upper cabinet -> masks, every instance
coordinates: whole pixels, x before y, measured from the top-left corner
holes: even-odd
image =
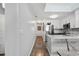
[[[78,28],[79,28],[79,10],[78,8],[75,12],[75,27]]]
[[[54,29],[62,29],[64,24],[66,24],[70,23],[70,28],[79,28],[79,9],[76,10],[63,18],[55,20],[53,20],[50,22],[54,25]]]
[[[69,15],[62,19],[62,23],[61,21],[62,26],[62,28],[64,24],[66,24],[70,23],[70,28],[76,28],[76,25],[75,14],[73,13]]]
[[[69,16],[70,24],[70,28],[75,28],[76,27],[75,22],[76,22],[75,19],[75,14],[73,13]]]

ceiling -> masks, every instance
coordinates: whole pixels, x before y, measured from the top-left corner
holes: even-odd
[[[45,8],[45,12],[71,12],[76,9],[79,8],[79,3],[50,3],[46,4]]]
[[[49,4],[45,3],[30,3],[29,5],[28,3],[31,13],[36,17],[38,17],[36,18],[41,20],[44,19],[52,19],[48,17],[51,15],[52,15],[56,14],[60,16],[54,19],[60,19],[64,17],[66,17],[71,14],[73,13],[73,11],[79,8],[79,4],[77,3],[47,3]],[[54,20],[53,18],[52,20]]]

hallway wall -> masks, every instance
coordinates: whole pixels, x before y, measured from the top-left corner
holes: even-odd
[[[29,8],[29,4],[19,4],[19,14],[20,12],[19,16],[19,20],[20,18],[18,26],[20,28],[17,30],[20,30],[20,37],[21,41],[20,39],[21,43],[20,41],[21,45],[20,43],[21,48],[20,46],[21,51],[20,49],[21,53],[20,51],[21,55],[30,55],[33,45],[33,44],[35,41],[35,37],[34,32],[32,28],[34,27],[34,24],[30,23],[29,22],[35,19],[33,19],[34,14],[33,16]]]
[[[6,50],[5,48],[6,54],[4,55],[11,56],[9,55],[16,56],[23,56],[30,55],[31,50],[33,45],[34,40],[34,36],[33,33],[34,33],[32,29],[32,28],[34,25],[29,23],[29,21],[33,20],[32,15],[28,7],[29,7],[28,4],[8,4],[7,2],[6,7],[6,21],[7,19],[6,24],[5,39],[6,37],[5,41],[6,39],[6,48],[5,46]]]
[[[5,18],[4,20],[5,16],[2,14],[0,14],[0,54],[3,53],[5,53],[5,44],[4,37],[4,33],[5,27],[4,29],[5,25]]]

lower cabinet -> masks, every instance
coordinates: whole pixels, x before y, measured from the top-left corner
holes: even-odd
[[[45,34],[45,39],[46,45],[50,55],[51,55],[51,38],[46,35]]]

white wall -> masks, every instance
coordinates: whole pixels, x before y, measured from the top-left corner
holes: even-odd
[[[30,12],[29,7],[28,9],[29,5],[27,4],[6,4],[6,21],[7,19],[6,24],[6,29],[5,33],[6,43],[6,48],[5,46],[6,50],[5,48],[6,54],[4,54],[10,56],[10,55],[15,56],[19,55],[18,56],[20,55],[23,56],[30,55],[31,50],[35,39],[34,34],[33,36],[34,33],[32,29],[34,25],[28,22],[32,20],[33,20],[32,15]]]
[[[35,25],[28,22],[34,20],[33,17],[35,15],[32,15],[30,9],[29,8],[29,4],[19,4],[19,14],[20,12],[19,17],[20,17],[19,20],[20,18],[19,22],[18,26],[19,24],[19,29],[21,32],[20,36],[21,40],[21,42],[20,47],[21,45],[20,49],[21,53],[20,51],[20,55],[29,55],[33,46],[34,40],[35,42],[35,37],[34,32],[32,28],[35,27],[33,26]]]
[[[4,31],[5,27],[4,29],[5,23],[4,15],[2,14],[0,14],[0,53],[5,53],[5,46],[4,41],[5,43],[4,38]]]
[[[1,15],[0,13],[0,31],[1,33],[4,29],[3,27],[4,25],[4,15]]]
[[[19,55],[19,45],[18,47],[19,43],[19,39],[17,37],[17,16],[18,18],[17,14],[18,16],[17,11],[17,4],[6,4],[5,7],[6,5],[5,11],[6,9],[5,14],[5,20],[6,18],[5,25],[5,42],[6,40],[5,45],[5,55],[8,56],[14,56]]]

